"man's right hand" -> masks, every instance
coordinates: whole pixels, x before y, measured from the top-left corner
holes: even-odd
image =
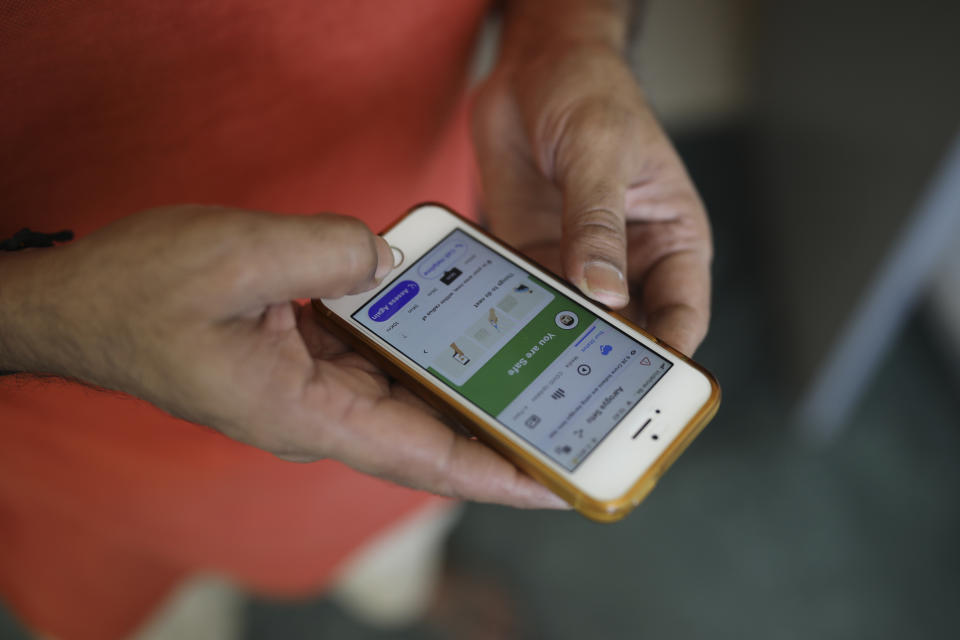
[[[484,445],[455,434],[423,405],[367,361],[344,346],[316,323],[311,308],[291,301],[303,298],[330,298],[369,289],[393,267],[388,245],[356,219],[332,215],[288,216],[210,207],[184,206],[152,210],[125,218],[69,245],[0,256],[0,369],[59,375],[135,395],[180,418],[212,427],[228,436],[293,461],[335,458],[358,470],[408,486],[450,496],[527,507],[564,507],[561,500]]]

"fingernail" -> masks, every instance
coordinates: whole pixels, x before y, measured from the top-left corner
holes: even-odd
[[[627,303],[629,295],[623,274],[618,268],[606,262],[596,261],[587,264],[584,271],[586,289],[590,296],[607,305],[619,307]]]
[[[388,243],[382,237],[377,237],[378,262],[375,274],[375,278],[379,280],[386,276],[394,267],[394,255]]]

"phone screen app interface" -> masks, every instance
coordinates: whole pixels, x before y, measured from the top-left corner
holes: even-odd
[[[456,229],[381,291],[372,301],[353,314],[354,318],[570,472],[574,470],[670,368],[672,364],[460,230]]]

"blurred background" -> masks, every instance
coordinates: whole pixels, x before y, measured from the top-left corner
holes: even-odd
[[[957,635],[960,590],[960,157],[960,2],[761,2],[757,0],[650,0],[642,41],[633,52],[637,73],[686,161],[712,216],[716,241],[714,321],[698,358],[717,375],[725,391],[720,413],[645,502],[621,524],[599,526],[571,513],[540,513],[469,504],[448,545],[448,569],[496,591],[519,637],[552,639],[609,638],[951,638]],[[328,601],[276,602],[247,597],[235,611],[247,640],[275,638],[448,638],[450,633],[428,623],[390,632],[368,628]],[[480,632],[491,609],[479,600],[476,608],[456,612]],[[11,617],[0,610],[0,639],[28,637]]]

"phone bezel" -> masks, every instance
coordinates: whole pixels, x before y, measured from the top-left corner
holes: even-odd
[[[621,317],[581,295],[574,287],[527,259],[470,222],[441,205],[427,204],[416,207],[383,232],[382,236],[404,253],[406,259],[373,290],[332,300],[314,301],[339,335],[384,364],[391,373],[413,383],[414,388],[438,407],[466,422],[485,441],[535,477],[545,483],[584,514],[596,520],[616,520],[644,498],[659,477],[716,412],[721,392],[713,376],[705,369]],[[674,364],[572,473],[433,376],[429,372],[351,316],[390,285],[402,273],[456,228],[498,253]],[[651,421],[641,438],[632,436],[649,417]]]

